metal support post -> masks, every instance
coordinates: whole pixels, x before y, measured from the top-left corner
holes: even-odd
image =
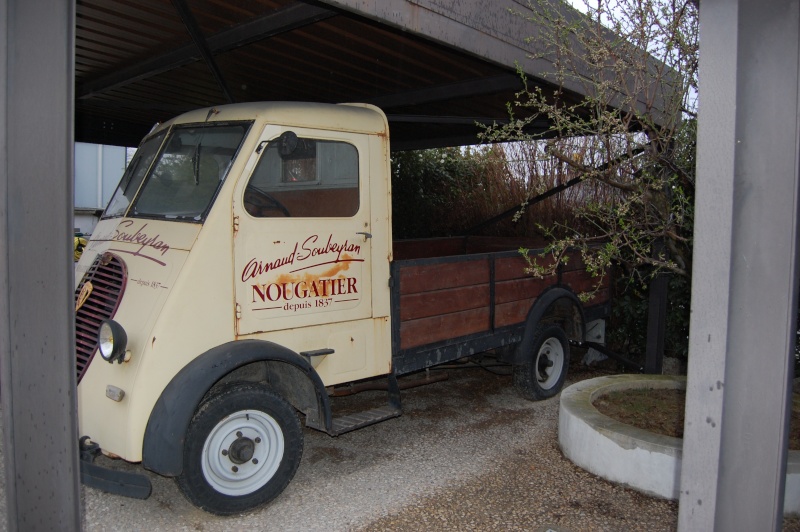
[[[800,25],[800,3],[792,0],[702,0],[700,7],[702,48],[695,229],[689,366],[679,513],[679,531],[777,530],[781,528],[787,457],[788,425],[797,305],[798,184]]]
[[[0,0],[0,156],[0,366],[3,424],[7,529],[29,531],[78,530],[81,524],[76,415],[73,299],[74,269],[72,260],[73,136],[73,90],[74,2],[55,1]]]

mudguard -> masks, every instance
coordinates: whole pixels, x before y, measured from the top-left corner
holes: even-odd
[[[523,339],[507,360],[511,364],[523,364],[525,354],[530,352],[537,327],[542,320],[547,317],[554,304],[562,300],[568,301],[579,316],[579,324],[573,324],[572,330],[577,325],[577,334],[568,330],[564,330],[570,340],[582,342],[585,337],[585,316],[583,306],[578,298],[568,287],[557,285],[548,288],[538,297],[528,314]]]
[[[143,467],[165,476],[177,476],[181,474],[183,465],[183,452],[185,437],[190,421],[198,405],[208,390],[218,381],[236,369],[254,362],[267,361],[285,362],[299,369],[306,375],[316,391],[319,412],[326,416],[325,424],[330,425],[330,403],[321,379],[308,361],[290,349],[268,341],[252,340],[242,340],[231,342],[215,347],[196,358],[178,372],[162,393],[155,405],[148,421],[143,442]]]

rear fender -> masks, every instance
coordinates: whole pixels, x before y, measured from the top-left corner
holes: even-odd
[[[525,355],[531,352],[532,346],[537,328],[540,324],[555,324],[562,328],[570,341],[581,342],[585,339],[585,318],[583,306],[577,296],[568,288],[564,286],[553,286],[543,291],[529,311],[522,340],[518,345],[516,349],[511,352],[505,360],[512,364],[523,364]]]

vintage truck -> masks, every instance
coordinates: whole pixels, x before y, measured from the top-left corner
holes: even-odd
[[[273,499],[289,484],[300,462],[303,448],[303,425],[336,436],[401,414],[398,377],[489,350],[513,368],[513,384],[528,399],[555,396],[564,384],[572,342],[584,342],[587,323],[605,316],[609,292],[602,286],[586,306],[576,296],[596,284],[575,260],[560,268],[552,278],[538,279],[526,275],[516,242],[468,237],[392,243],[389,126],[381,110],[364,104],[256,103],[227,105],[189,112],[154,128],[141,143],[76,266],[76,360],[83,482],[108,491],[144,498],[151,493],[147,476],[99,466],[92,460],[100,452],[174,479],[195,506],[220,515],[248,511]],[[357,414],[334,416],[335,387],[377,377],[388,381],[386,405]]]

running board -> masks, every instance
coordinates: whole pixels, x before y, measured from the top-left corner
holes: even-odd
[[[400,408],[396,408],[392,406],[386,406],[344,416],[333,419],[332,427],[329,435],[336,436],[352,431],[392,418],[399,417],[402,413]]]
[[[402,414],[400,392],[400,390],[395,373],[391,373],[387,377],[388,404],[379,408],[375,408],[361,412],[333,418],[331,425],[331,429],[327,432],[332,436],[336,436],[371,425],[386,420],[393,418],[398,417]]]

